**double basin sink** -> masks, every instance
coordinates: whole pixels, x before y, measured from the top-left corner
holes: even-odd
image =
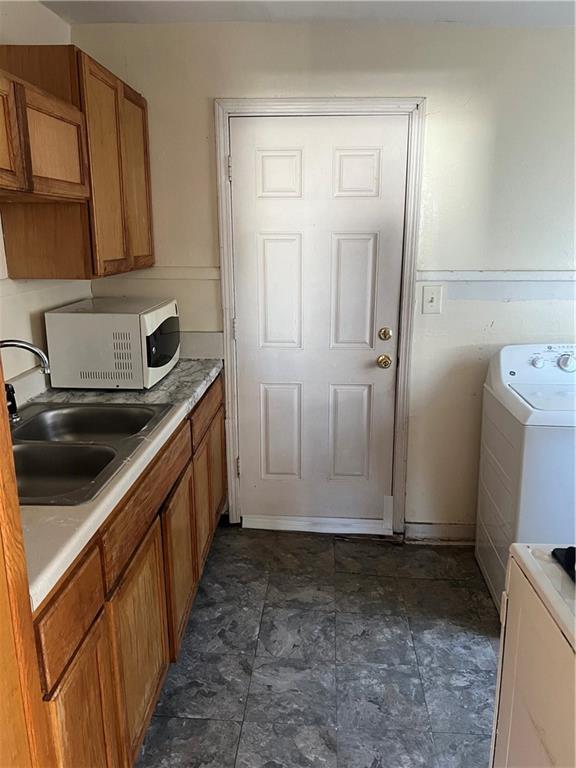
[[[50,403],[35,403],[21,409],[21,421],[12,427],[13,449],[20,502],[24,505],[78,505],[92,500],[136,450],[167,413],[171,405],[138,405],[108,404],[57,405]]]

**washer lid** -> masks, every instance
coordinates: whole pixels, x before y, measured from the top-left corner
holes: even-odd
[[[558,384],[524,384],[518,383],[510,386],[510,388],[526,401],[533,409],[544,411],[576,411],[576,389],[573,384],[568,384],[564,385]]]

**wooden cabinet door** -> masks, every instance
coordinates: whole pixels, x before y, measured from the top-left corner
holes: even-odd
[[[125,737],[130,765],[134,760],[152,713],[169,661],[163,557],[160,524],[158,517],[138,549],[113,595],[108,605],[111,618],[116,684],[125,727]]]
[[[193,457],[194,501],[196,524],[196,533],[198,560],[201,567],[207,555],[213,529],[213,518],[211,504],[210,481],[210,444],[209,439],[210,431],[208,430]]]
[[[105,617],[103,613],[90,630],[78,652],[48,702],[52,726],[53,738],[57,754],[58,768],[116,768],[124,762],[121,756],[117,714],[113,685],[112,665]]]
[[[126,249],[132,268],[150,267],[154,264],[149,151],[147,111],[147,102],[143,97],[124,84],[120,106],[120,121],[122,156],[122,173],[125,217]]]
[[[220,407],[211,424],[209,433],[210,457],[210,476],[211,498],[211,507],[214,527],[218,522],[218,517],[221,511],[224,501],[226,493],[226,465],[225,442],[224,408]]]
[[[29,86],[23,86],[24,90],[31,182],[32,192],[70,199],[85,199],[89,197],[89,185],[86,142],[83,114],[79,109]]]
[[[26,190],[28,186],[23,150],[23,144],[21,132],[21,124],[18,118],[17,98],[21,98],[21,86],[17,86],[13,81],[0,74],[0,189],[15,190]]]
[[[122,98],[122,83],[113,75],[84,54],[80,54],[81,86],[87,133],[91,183],[91,219],[94,274],[103,276],[129,270],[131,265],[125,248],[124,217],[124,204],[122,182],[120,125],[120,102]]]
[[[191,463],[178,483],[162,513],[162,521],[165,571],[167,583],[168,613],[171,659],[176,661],[198,578],[198,565],[193,500],[192,464]]]

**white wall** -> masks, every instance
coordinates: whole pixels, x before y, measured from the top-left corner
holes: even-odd
[[[6,265],[0,225],[0,338],[23,338],[45,347],[45,336],[43,318],[44,311],[91,295],[90,281],[56,281],[40,280],[34,281],[10,280],[6,278]],[[0,2],[0,44],[64,44],[70,42],[70,26],[38,2]],[[5,378],[11,378],[36,365],[36,359],[27,352],[3,349],[2,356]]]
[[[149,100],[157,269],[137,276],[102,280],[93,284],[96,293],[151,292],[177,295],[187,311],[186,330],[218,331],[222,328],[219,295],[213,108],[213,97],[363,95],[427,97],[427,120],[418,267],[420,279],[434,278],[437,270],[573,270],[573,38],[571,30],[472,29],[450,25],[400,27],[340,24],[200,24],[196,25],[95,25],[72,27],[73,40],[145,94]],[[566,283],[509,281],[494,283],[447,282],[443,314],[423,316],[417,311],[413,356],[408,475],[407,520],[413,523],[448,524],[456,537],[470,536],[474,519],[482,384],[490,354],[503,344],[568,339],[574,332],[572,295]]]
[[[201,24],[193,25],[86,25],[73,27],[72,39],[144,93],[149,100],[157,259],[161,267],[218,268],[213,112],[214,96],[368,95],[427,96],[428,110],[419,265],[420,269],[572,269],[572,136],[573,114],[572,71],[573,37],[570,30],[472,29],[451,25],[400,27],[340,24]]]

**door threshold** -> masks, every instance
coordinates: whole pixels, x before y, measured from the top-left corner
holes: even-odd
[[[326,533],[350,535],[367,534],[374,536],[385,536],[396,540],[394,532],[385,526],[383,520],[373,519],[363,519],[328,517],[307,517],[294,515],[290,516],[260,515],[243,515],[242,520],[242,528],[255,529]]]

